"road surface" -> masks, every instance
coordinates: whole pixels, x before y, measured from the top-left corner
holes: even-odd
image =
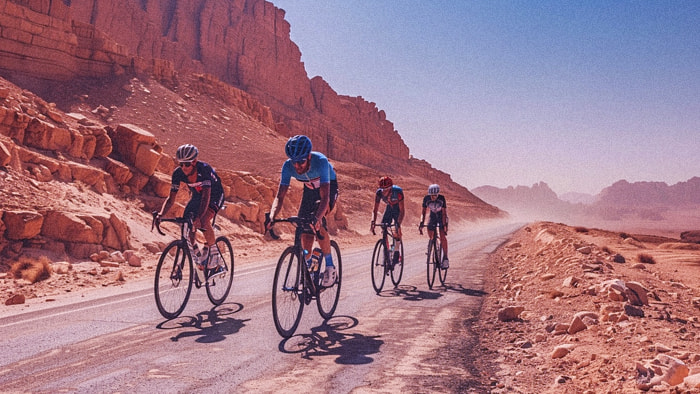
[[[60,304],[32,312],[12,316],[0,315],[0,392],[108,392],[141,393],[197,392],[206,393],[233,392],[331,392],[335,393],[392,392],[485,392],[485,387],[472,364],[476,337],[470,330],[469,322],[478,316],[480,303],[485,295],[482,259],[504,241],[516,227],[512,225],[450,235],[450,267],[445,288],[437,285],[430,291],[426,284],[425,253],[427,238],[405,242],[406,266],[401,284],[395,290],[388,277],[382,294],[377,295],[372,287],[370,273],[371,249],[343,251],[343,280],[340,300],[334,317],[324,323],[313,303],[306,307],[295,336],[285,341],[277,333],[272,322],[270,289],[276,260],[262,261],[255,266],[237,267],[232,290],[226,303],[212,308],[203,289],[195,289],[182,317],[168,321],[163,319],[155,308],[151,281],[133,284],[116,295],[113,289],[101,289],[83,301]]]

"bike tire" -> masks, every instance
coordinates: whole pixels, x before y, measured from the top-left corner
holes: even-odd
[[[303,257],[296,251],[294,247],[290,246],[282,253],[277,264],[273,281],[272,296],[272,308],[274,324],[278,333],[284,338],[288,338],[293,335],[299,324],[304,306],[305,290],[305,278],[302,272]]]
[[[191,293],[193,282],[193,267],[192,258],[186,244],[182,241],[172,241],[161,254],[156,269],[154,283],[154,292],[156,305],[161,315],[167,319],[173,319],[179,316],[185,308]]]
[[[232,286],[234,274],[234,260],[233,249],[229,240],[223,236],[219,236],[216,240],[216,244],[218,248],[222,262],[226,269],[225,273],[214,278],[211,278],[206,281],[206,290],[209,300],[215,305],[220,305],[224,302],[228,295]]]
[[[316,296],[317,304],[320,315],[326,320],[332,317],[337,307],[342,281],[342,262],[339,245],[333,240],[331,240],[331,252],[333,261],[336,268],[337,279],[333,286],[327,287],[322,287],[319,283],[318,292]]]
[[[432,289],[434,282],[436,274],[436,265],[434,260],[435,254],[434,252],[435,248],[435,242],[432,238],[428,243],[427,258],[426,264],[427,274],[427,282],[430,290]]]
[[[436,247],[438,248],[437,259],[438,262],[436,266],[438,267],[438,274],[441,285],[444,286],[447,274],[447,268],[442,268],[442,247],[440,242],[439,241]]]
[[[375,246],[371,263],[372,264],[371,271],[372,281],[373,287],[377,294],[379,294],[383,287],[386,276],[386,257],[384,241],[380,238],[375,245]]]
[[[399,284],[401,280],[404,268],[404,254],[403,241],[400,244],[400,250],[399,259],[397,263],[393,264],[393,268],[391,271],[391,276],[392,282],[396,288]]]

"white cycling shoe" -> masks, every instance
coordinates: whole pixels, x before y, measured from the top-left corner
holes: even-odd
[[[325,270],[322,274],[322,278],[321,285],[324,287],[329,287],[333,285],[336,281],[337,279],[337,275],[336,268],[333,266],[327,266]]]

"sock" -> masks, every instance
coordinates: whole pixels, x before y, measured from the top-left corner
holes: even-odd
[[[326,254],[325,256],[326,266],[334,266],[332,256],[331,254]]]

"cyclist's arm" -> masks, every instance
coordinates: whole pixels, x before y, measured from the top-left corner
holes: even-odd
[[[379,204],[381,200],[378,196],[376,199],[375,197],[375,203],[374,203],[372,219],[372,223],[376,222],[376,220]]]
[[[405,213],[404,204],[404,200],[402,199],[398,201],[399,209],[399,216],[397,222],[398,225],[400,226],[403,221]]]
[[[273,201],[271,208],[270,218],[275,219],[280,210],[285,198],[287,192],[289,188],[289,185],[280,184],[275,198]]]
[[[426,207],[424,206],[423,205],[420,219],[420,224],[424,224],[425,220]]]
[[[158,216],[162,216],[169,212],[175,201],[177,193],[177,190],[171,190],[169,195],[164,202],[162,207],[159,213],[158,212]]]
[[[444,207],[442,209],[442,222],[443,226],[446,226],[448,222],[447,209],[448,208]]]

